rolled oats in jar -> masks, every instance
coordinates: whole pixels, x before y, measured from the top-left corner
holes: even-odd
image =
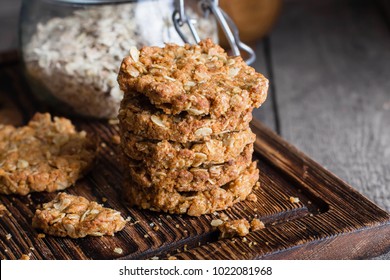
[[[81,1],[73,0],[25,0],[22,6],[20,30],[21,48],[23,57],[25,72],[34,94],[42,101],[67,114],[79,115],[97,118],[113,118],[117,116],[119,105],[123,95],[116,81],[118,71],[122,58],[126,56],[134,46],[138,48],[147,45],[161,46],[165,43],[171,43],[184,44],[174,26],[172,18],[175,5],[175,0],[108,1],[104,0]],[[194,24],[201,39],[208,38],[218,41],[216,21],[212,16],[202,10],[199,0],[186,0],[186,15],[193,20]],[[181,33],[189,34],[190,30],[183,28]]]

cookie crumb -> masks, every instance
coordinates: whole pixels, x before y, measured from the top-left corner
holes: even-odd
[[[223,221],[220,219],[216,219],[212,220],[210,224],[212,225],[210,226],[217,227],[223,224]]]
[[[107,202],[108,199],[106,197],[102,197],[102,201],[103,203]]]
[[[8,233],[10,234],[6,234],[6,239],[9,240],[12,238],[12,234]]]
[[[168,259],[169,260],[177,260],[177,257],[173,256],[169,256]]]
[[[159,226],[157,225],[156,224],[153,228],[154,231],[158,231],[159,230]]]
[[[298,197],[292,197],[292,195],[289,199],[290,202],[293,203],[299,203],[300,201]]]
[[[154,256],[150,259],[153,260],[159,260],[159,257],[158,256]]]
[[[119,123],[119,119],[111,119],[107,122],[111,125],[118,125]]]
[[[220,213],[220,218],[224,221],[226,221],[230,218],[224,213]]]
[[[0,217],[3,217],[5,212],[7,211],[7,208],[2,204],[0,204]]]
[[[30,256],[25,254],[22,254],[21,258],[18,260],[30,260]]]
[[[46,235],[42,233],[39,233],[37,236],[37,238],[41,239],[46,237]]]
[[[259,219],[253,219],[250,224],[250,230],[252,231],[261,230],[259,229],[264,229],[265,227],[264,223]]]
[[[257,202],[257,196],[254,194],[252,193],[248,195],[247,200],[251,202]]]
[[[112,142],[115,144],[120,144],[121,142],[120,136],[119,135],[116,135],[112,136]]]
[[[226,238],[230,238],[238,235],[242,237],[248,234],[250,226],[249,222],[245,219],[240,219],[236,220],[230,221],[225,222],[219,226],[218,225],[218,229],[220,232],[220,239]]]
[[[117,246],[114,250],[115,253],[119,254],[123,254],[123,249],[118,247]]]

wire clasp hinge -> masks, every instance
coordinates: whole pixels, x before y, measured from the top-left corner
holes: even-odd
[[[219,0],[199,0],[199,4],[202,11],[205,15],[212,13],[215,17],[223,32],[227,39],[232,51],[233,55],[237,56],[241,55],[241,51],[247,52],[248,56],[246,62],[247,64],[251,64],[255,61],[256,57],[254,50],[250,47],[242,42],[239,37],[239,32],[237,27],[233,21],[219,6]],[[192,18],[188,17],[185,11],[185,7],[184,0],[175,0],[175,9],[172,16],[172,19],[176,30],[182,39],[185,43],[189,43],[187,36],[182,32],[182,27],[186,25],[190,31],[193,38],[196,43],[200,43],[200,38],[198,33],[195,27],[197,20]]]

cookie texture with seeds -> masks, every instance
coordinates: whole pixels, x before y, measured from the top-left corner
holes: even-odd
[[[256,162],[253,162],[237,179],[232,181],[221,187],[214,188],[206,191],[190,192],[168,191],[164,189],[158,188],[147,189],[139,186],[129,178],[124,182],[124,196],[130,205],[137,206],[142,209],[148,209],[154,211],[160,211],[175,214],[187,214],[191,216],[198,216],[212,213],[216,211],[224,210],[232,206],[236,203],[245,200],[252,191],[252,188],[259,178],[259,172],[256,166]]]
[[[59,193],[53,201],[43,204],[42,208],[36,210],[32,223],[33,227],[40,229],[47,234],[62,237],[81,238],[88,235],[93,236],[113,235],[124,228],[126,222],[118,211],[105,207],[93,201],[90,201],[83,197],[71,195],[64,193]]]
[[[31,192],[37,192],[46,191],[51,192],[65,189],[74,184],[90,167],[94,158],[96,145],[87,138],[86,132],[82,131],[79,133],[68,119],[55,117],[52,121],[50,114],[43,114],[37,113],[26,126],[18,128],[11,126],[0,125],[0,193],[5,194],[13,194],[26,195]]]
[[[162,110],[155,108],[145,97],[141,96],[136,98],[127,96],[121,101],[121,108],[119,112],[118,118],[120,122],[120,128],[122,132],[130,132],[141,137],[156,140],[166,140],[184,143],[198,141],[206,141],[218,135],[230,132],[245,130],[249,129],[249,123],[252,119],[252,110],[247,110],[234,117],[230,116],[223,116],[217,119],[206,117],[196,116],[188,114],[174,115],[165,114]]]
[[[124,58],[119,72],[118,81],[121,89],[127,94],[137,93],[147,96],[153,105],[161,109],[167,114],[175,115],[184,112],[196,116],[203,116],[207,115],[211,118],[217,118],[234,113],[246,111],[260,106],[266,100],[268,85],[268,80],[262,75],[246,64],[241,57],[229,57],[223,49],[208,39],[201,42],[197,45],[188,45],[181,46],[174,44],[166,44],[165,48],[153,47],[144,47],[139,51],[133,50],[128,57]]]
[[[202,165],[198,167],[177,169],[164,169],[152,166],[146,166],[145,164],[134,161],[125,157],[125,169],[128,170],[129,174],[138,185],[145,188],[157,188],[169,191],[177,190],[178,191],[201,191],[219,187],[239,177],[239,175],[252,163],[253,144],[251,144],[246,146],[243,152],[238,157],[221,164],[215,165]]]
[[[135,135],[129,132],[124,132],[122,136],[121,146],[124,153],[130,158],[140,161],[147,166],[151,166],[168,169],[173,169],[194,167],[198,167],[202,165],[221,164],[236,158],[242,153],[246,146],[255,142],[257,136],[249,129],[242,131],[222,134],[214,137],[208,141],[200,142],[191,142],[183,143],[164,140],[158,141],[149,140]]]

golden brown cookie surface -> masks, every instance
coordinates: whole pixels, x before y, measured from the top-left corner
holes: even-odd
[[[40,229],[47,234],[63,237],[80,238],[84,237],[88,235],[95,236],[114,235],[114,233],[123,229],[126,223],[119,212],[109,208],[106,208],[99,204],[93,201],[92,202],[83,197],[71,195],[64,193],[59,193],[53,201],[43,204],[42,208],[37,209],[32,221],[33,227]]]
[[[211,213],[232,207],[236,203],[245,200],[248,195],[252,192],[252,188],[256,183],[259,177],[259,172],[256,166],[256,162],[253,162],[237,179],[232,181],[221,187],[211,189],[211,190],[195,192],[182,192],[174,191],[170,192],[163,189],[153,189],[153,191],[137,186],[137,184],[128,179],[124,184],[124,195],[129,204],[137,206],[143,209],[148,209],[154,211],[161,211],[173,214],[187,214],[193,216],[198,216]]]
[[[118,77],[118,81],[125,94],[137,92],[146,96],[154,106],[163,110],[165,114],[179,114],[184,112],[196,116],[208,116],[212,118],[217,118],[234,113],[246,111],[260,106],[266,100],[268,85],[268,80],[245,63],[241,57],[229,57],[223,49],[209,40],[205,40],[196,45],[187,45],[181,46],[173,44],[167,44],[164,48],[154,47],[143,47],[139,52],[135,49],[131,50],[130,55],[123,60]]]
[[[194,142],[182,143],[169,141],[165,140],[161,141],[154,141],[140,137],[128,132],[123,133],[121,145],[124,153],[130,158],[141,161],[148,166],[153,166],[167,169],[180,168],[198,167],[205,164],[221,164],[237,157],[242,153],[245,147],[255,141],[256,135],[252,133],[250,129],[239,132],[225,133],[203,142]]]
[[[86,136],[84,131],[78,132],[69,120],[55,117],[52,121],[50,114],[41,114],[37,113],[28,124],[27,126],[16,128],[12,126],[0,126],[0,193],[7,194],[16,194],[25,195],[31,192],[35,192],[46,191],[50,192],[64,189],[70,186],[88,170],[95,156],[95,147]]]

